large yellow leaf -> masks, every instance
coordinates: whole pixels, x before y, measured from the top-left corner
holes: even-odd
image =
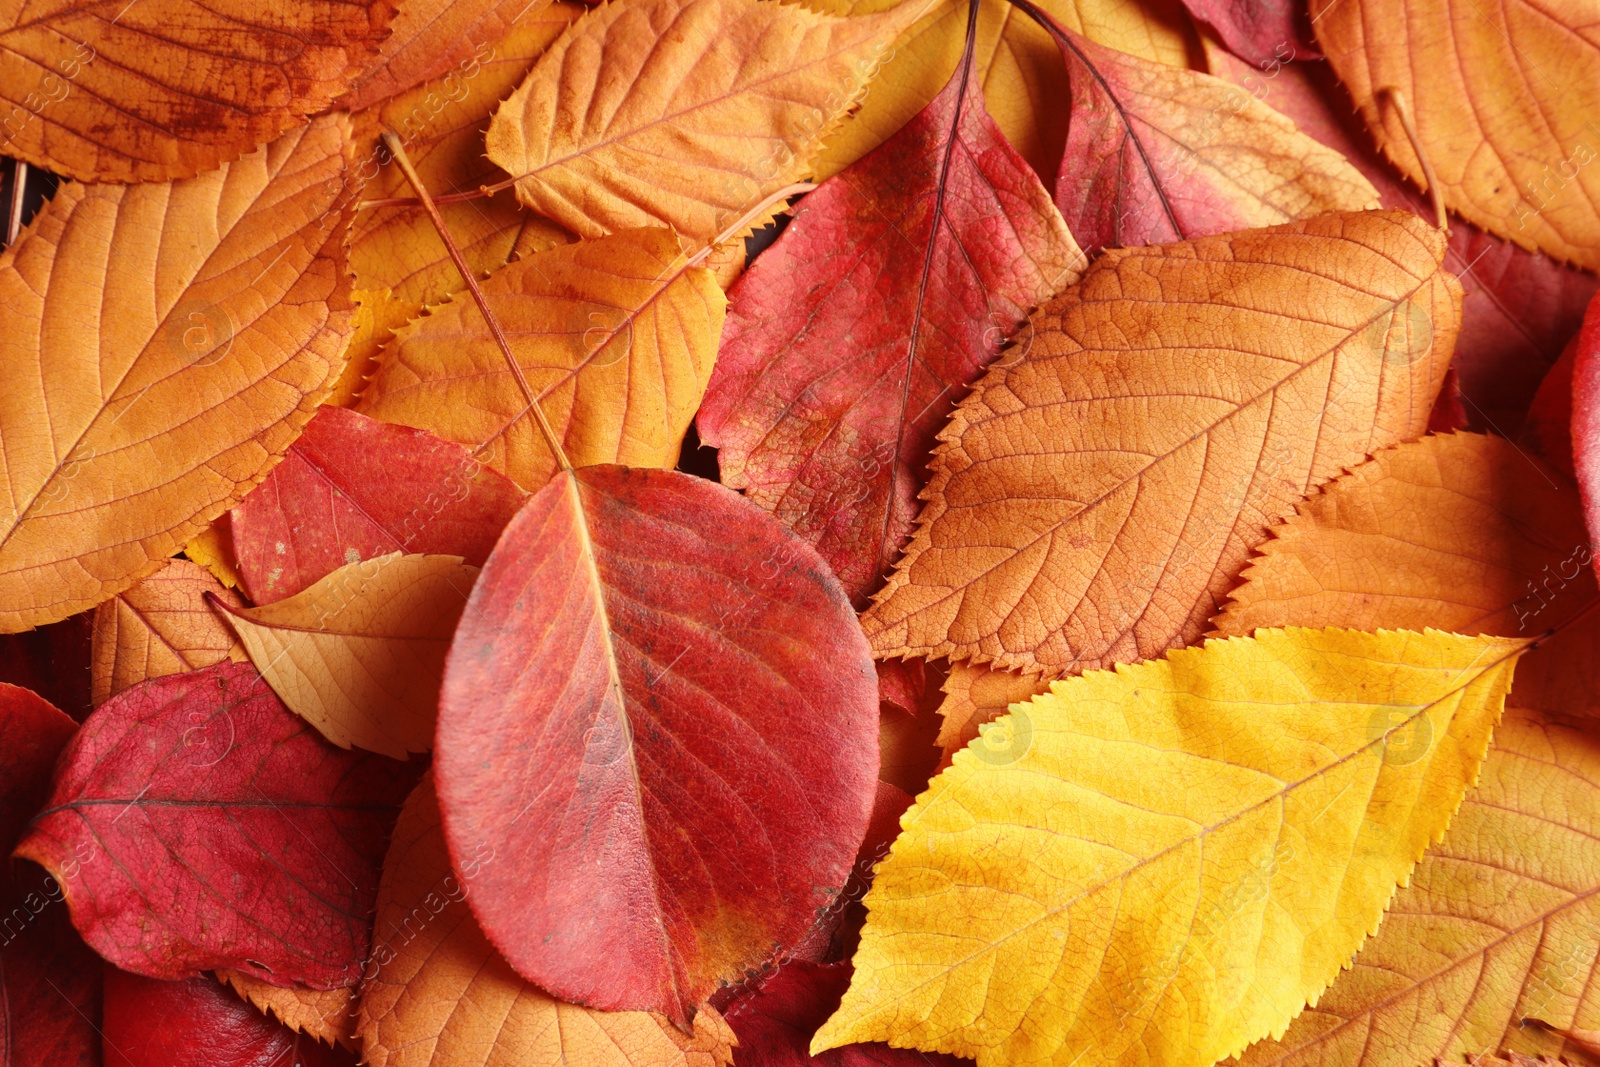
[[[487,134],[488,157],[515,178],[521,202],[586,237],[648,225],[667,224],[699,248],[767,194],[803,176],[822,137],[858,99],[882,53],[932,0],[913,0],[881,14],[852,18],[823,15],[797,5],[746,0],[614,0],[588,14],[553,45],[496,114]]]
[[[985,0],[980,10],[974,58],[987,109],[1009,141],[1049,186],[1053,186],[1066,138],[1070,90],[1060,50],[1045,31],[1006,0]],[[966,0],[943,0],[897,38],[892,54],[874,79],[859,111],[822,145],[816,168],[816,181],[825,180],[885,141],[932,100],[948,81],[963,51],[967,13]],[[1117,50],[1178,67],[1190,65],[1191,35],[1181,0],[1042,0],[1041,6],[1065,26]],[[886,8],[885,0],[808,0],[809,6],[840,15]]]
[[[732,1059],[733,1032],[715,1010],[703,1005],[695,1016],[693,1034],[682,1033],[662,1015],[640,1011],[603,1012],[555,1000],[538,987],[520,978],[484,937],[465,900],[477,871],[501,858],[488,848],[463,859],[460,871],[450,868],[431,771],[408,799],[394,831],[379,890],[372,955],[363,988],[359,1025],[365,1062],[375,1067],[728,1067]]]
[[[862,620],[878,656],[945,656],[1049,675],[1146,658],[1195,640],[1269,525],[1314,487],[1377,449],[1421,434],[1454,346],[1461,286],[1441,268],[1445,237],[1410,213],[1374,212],[1332,216],[1170,245],[1107,251],[1081,280],[1035,314],[1014,355],[993,365],[955,412],[936,453],[917,530],[889,583]]]
[[[1356,102],[1386,155],[1419,183],[1424,175],[1397,114],[1383,97],[1384,90],[1402,90],[1413,110],[1419,138],[1449,206],[1474,223],[1530,248],[1537,248],[1591,270],[1600,269],[1600,167],[1594,166],[1600,147],[1600,10],[1592,0],[1511,0],[1493,4],[1469,0],[1314,0],[1311,6],[1318,42]]]
[[[1478,770],[1523,642],[1438,633],[1288,629],[1171,652],[1164,660],[1068,679],[998,722],[1012,743],[963,750],[902,819],[903,832],[876,871],[851,988],[812,1049],[872,1040],[975,1057],[980,1067],[1029,1064],[1206,1067],[1283,1026],[1327,986],[1377,924],[1391,896],[1428,845],[1438,839]]]
[[[91,698],[96,707],[127,687],[152,678],[198,669],[229,659],[242,662],[245,654],[229,629],[205,602],[207,593],[228,606],[243,607],[243,601],[200,566],[185,559],[170,559],[159,569],[95,609],[91,659]]]
[[[178,550],[264,477],[327,395],[338,375],[351,309],[343,248],[347,118],[328,115],[215,172],[162,186],[66,185],[0,262],[0,302],[8,317],[0,348],[0,631],[10,632],[57,620],[113,597]]]
[[[725,298],[708,270],[689,266],[674,236],[665,229],[645,229],[554,248],[505,267],[484,282],[483,291],[517,353],[518,360],[572,462],[578,466],[605,463],[671,468],[709,380],[724,317]],[[481,459],[531,492],[541,488],[556,470],[553,457],[526,411],[526,403],[474,302],[458,298],[402,329],[388,346],[356,410],[383,420],[421,428],[480,451]]]
[[[1396,896],[1380,929],[1315,1005],[1300,1015],[1280,1039],[1263,1041],[1244,1052],[1240,1067],[1416,1067],[1440,1060],[1482,1063],[1478,1056],[1504,1049],[1532,1055],[1570,1056],[1575,1050],[1554,1033],[1521,1023],[1530,1017],[1563,1029],[1600,1027],[1600,1002],[1590,980],[1600,963],[1600,815],[1600,745],[1590,731],[1529,711],[1508,709],[1484,763],[1477,788],[1468,794],[1443,840],[1429,850]],[[1573,1056],[1572,1063],[1590,1063],[1589,1057]]]
[[[1433,436],[1381,452],[1299,504],[1298,513],[1275,528],[1213,624],[1218,635],[1247,635],[1257,627],[1297,625],[1366,629],[1439,627],[1459,632],[1530,638],[1560,628],[1520,663],[1511,703],[1576,716],[1600,716],[1600,616],[1589,610],[1599,597],[1577,488],[1563,475],[1502,438],[1469,434]]]
[[[228,617],[262,676],[290,709],[309,721],[331,742],[347,748],[353,745],[400,759],[432,748],[444,659],[478,571],[456,556],[388,554],[342,567],[293,596],[257,608],[229,608]]]

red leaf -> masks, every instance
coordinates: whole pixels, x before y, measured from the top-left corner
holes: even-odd
[[[813,1034],[837,1007],[853,973],[849,962],[822,965],[795,960],[782,966],[754,992],[737,1000],[722,1012],[738,1038],[733,1067],[967,1067],[971,1062],[950,1055],[895,1048],[879,1043],[854,1044],[830,1049],[812,1058],[808,1051]]]
[[[1293,60],[1317,59],[1320,55],[1310,34],[1305,4],[1291,0],[1184,0],[1184,4],[1195,18],[1210,25],[1233,54],[1267,71],[1273,70],[1274,65]]]
[[[722,980],[737,979],[800,938],[845,879],[871,812],[877,763],[878,690],[869,650],[842,590],[816,552],[759,509],[723,487],[678,472],[599,466],[557,476],[512,521],[478,579],[447,661],[436,745],[436,775],[447,840],[458,868],[477,868],[470,902],[487,935],[521,974],[563,999],[607,1010],[651,1008],[681,1021]]]
[[[105,1067],[356,1067],[356,1056],[340,1048],[330,1048],[263,1015],[208,976],[178,981],[166,981],[139,976],[105,965],[104,1039]]]
[[[858,606],[877,587],[911,532],[931,450],[951,408],[1034,306],[1076,277],[1084,259],[1038,178],[985,112],[979,86],[964,62],[938,97],[887,142],[809,194],[777,242],[757,259],[732,290],[721,350],[697,423],[703,442],[718,447],[723,483],[739,489],[820,550]]]
[[[32,690],[79,722],[92,711],[91,688],[91,663],[93,612],[84,612],[61,621],[20,633],[0,635],[0,681]]]
[[[92,1023],[99,1013],[100,989],[98,962],[70,926],[59,885],[32,864],[8,864],[0,873],[0,1067],[89,1067],[99,1063],[99,1042]],[[47,798],[56,758],[78,727],[69,717],[29,690],[0,683],[0,857],[7,856],[30,819]]]
[[[928,690],[925,661],[915,659],[878,661],[875,665],[878,677],[880,706],[914,717],[927,699]]]
[[[1573,378],[1571,431],[1574,464],[1580,489],[1586,524],[1592,542],[1600,542],[1600,296],[1589,305],[1582,329],[1577,338]],[[1600,573],[1600,555],[1595,558],[1596,570]]]
[[[250,665],[225,663],[193,672],[156,679],[124,690],[91,715],[63,753],[51,798],[17,851],[62,879],[75,926],[101,955],[125,969],[161,978],[185,978],[204,968],[231,967],[276,983],[302,982],[321,989],[350,984],[359,976],[386,838],[416,772],[389,759],[330,746],[305,721],[288,711]]]
[[[277,601],[300,591],[345,564],[394,552],[460,555],[474,567],[485,560],[499,534],[526,496],[513,482],[478,462],[466,448],[421,430],[385,423],[343,408],[323,407],[267,479],[232,512],[233,539],[245,591],[258,605]]]
[[[1579,335],[1575,335],[1568,343],[1561,356],[1545,375],[1530,406],[1524,429],[1524,437],[1541,456],[1576,481],[1572,432],[1573,406],[1573,387]]]

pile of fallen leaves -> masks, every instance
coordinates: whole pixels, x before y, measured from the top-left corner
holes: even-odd
[[[1600,1051],[1600,595],[1600,301],[1600,91],[1600,0],[1183,0],[361,0],[0,2],[0,152],[11,159],[11,238],[0,267],[0,917],[0,1067],[649,1067],[1206,1066],[1592,1063]]]

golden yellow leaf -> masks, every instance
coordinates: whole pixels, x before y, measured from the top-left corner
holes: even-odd
[[[1012,742],[963,750],[902,819],[903,831],[876,873],[850,991],[813,1041],[813,1050],[871,1040],[973,1057],[980,1067],[1021,1064],[1206,1067],[1285,1025],[1346,966],[1426,847],[1438,839],[1479,768],[1523,642],[1439,633],[1288,629],[1172,652],[1163,660],[1067,679],[995,724]]]
[[[1026,15],[1008,3],[988,0],[980,9],[974,58],[987,109],[1005,135],[1049,187],[1053,187],[1066,138],[1070,90],[1062,55],[1052,38]],[[896,39],[892,54],[874,79],[859,110],[822,145],[816,168],[817,182],[829,178],[882,143],[929,103],[948,81],[962,53],[967,12],[966,0],[943,0]],[[1041,0],[1040,5],[1062,24],[1108,47],[1176,67],[1189,66],[1193,39],[1181,0]],[[883,0],[806,0],[810,6],[839,15],[882,9]]]
[[[0,462],[0,631],[12,632],[57,620],[100,603],[153,570],[263,479],[338,378],[351,309],[344,254],[347,118],[328,115],[217,171],[167,185],[66,185],[0,261],[0,301],[9,323],[0,337],[0,435],[7,444]]]
[[[346,565],[290,597],[257,608],[230,608],[226,613],[254,664],[285,705],[311,723],[332,742],[348,749],[352,745],[404,760],[408,753],[431,750],[445,656],[479,569],[454,556],[391,554]]]
[[[338,1044],[359,1052],[359,1043],[355,1033],[356,989],[346,987],[323,991],[300,986],[284,987],[271,985],[262,980],[235,970],[217,969],[215,976],[264,1014],[271,1015],[293,1030],[307,1034],[329,1045]]]
[[[983,727],[1004,715],[1012,704],[1025,702],[1049,689],[1048,683],[1038,678],[966,663],[953,664],[942,688],[945,697],[938,710],[942,720],[936,743],[944,750],[947,763],[956,753],[984,735]],[[1003,743],[1003,736],[996,736],[996,743]]]
[[[1074,285],[1035,314],[1014,355],[991,366],[942,432],[916,533],[888,584],[862,619],[877,656],[949,656],[1047,676],[1150,657],[1197,639],[1252,549],[1307,491],[1375,450],[1421,434],[1454,347],[1461,286],[1441,268],[1445,237],[1410,213],[1370,212],[1331,216],[1169,245],[1109,251]]]
[[[731,1028],[714,1009],[702,1005],[695,1017],[693,1034],[683,1034],[662,1015],[639,1011],[603,1012],[555,1000],[538,987],[520,978],[486,939],[464,902],[477,871],[498,859],[490,849],[462,859],[460,868],[453,871],[446,850],[431,771],[407,800],[395,829],[379,888],[372,955],[363,986],[359,1026],[366,1062],[375,1067],[729,1067],[735,1041]]]
[[[94,619],[91,659],[91,700],[96,707],[125,688],[148,679],[193,670],[227,660],[243,661],[245,657],[233,634],[204,600],[208,593],[231,607],[243,607],[243,601],[200,566],[185,559],[171,559],[157,570],[98,607]]]
[[[1357,629],[1438,627],[1459,632],[1530,638],[1560,628],[1520,663],[1511,703],[1574,716],[1600,715],[1600,617],[1590,613],[1573,621],[1599,598],[1578,491],[1568,478],[1500,437],[1450,433],[1384,450],[1302,502],[1297,513],[1275,528],[1213,624],[1217,635],[1246,635],[1256,628],[1292,625],[1351,627]]]
[[[241,578],[232,543],[230,513],[225,512],[189,541],[184,548],[184,555],[211,573],[221,584],[230,589],[239,588]]]
[[[1440,1060],[1476,1063],[1478,1054],[1506,1051],[1535,1056],[1562,1056],[1584,1064],[1583,1046],[1541,1028],[1520,1025],[1524,1018],[1540,1019],[1559,1028],[1600,1026],[1600,1006],[1589,983],[1600,961],[1600,841],[1594,834],[1600,818],[1600,745],[1589,730],[1533,712],[1509,708],[1485,760],[1476,790],[1468,793],[1443,840],[1429,849],[1393,902],[1378,932],[1316,1003],[1299,1016],[1280,1039],[1262,1041],[1242,1054],[1240,1067],[1416,1067]]]
[[[273,139],[327,108],[373,60],[396,10],[392,0],[280,0],[218,4],[192,0],[141,0],[112,9],[90,0],[58,0],[48,3],[4,0],[0,14],[0,152],[76,179],[103,182],[160,181],[195,176]]]
[[[351,322],[351,334],[345,348],[343,368],[325,404],[352,407],[375,369],[378,351],[393,335],[392,327],[380,320],[380,315],[393,314],[398,305],[392,298],[392,292],[385,288],[380,290],[358,289],[352,293],[356,306]]]
[[[1384,97],[1386,90],[1401,90],[1414,113],[1417,132],[1449,207],[1483,228],[1591,270],[1600,269],[1600,167],[1592,166],[1600,151],[1600,23],[1592,0],[1485,4],[1470,0],[1314,0],[1311,6],[1318,42],[1389,158],[1421,185],[1424,174],[1395,110]]]
[[[521,202],[587,238],[648,225],[669,225],[698,249],[758,201],[804,174],[820,141],[858,99],[884,50],[933,0],[915,0],[879,14],[846,19],[817,13],[798,5],[741,0],[613,0],[588,14],[550,48],[496,113],[486,138],[489,157],[515,179]]]
[[[510,34],[476,50],[447,75],[355,114],[355,139],[361,153],[357,167],[365,200],[413,196],[408,181],[377,144],[383,129],[394,130],[433,195],[469,192],[501,175],[484,156],[483,133],[497,104],[519,84],[538,57],[585,8],[576,2],[541,5],[517,20]],[[425,306],[439,303],[465,287],[426,214],[415,205],[368,208],[358,212],[351,230],[350,260],[357,288],[389,292],[373,305],[379,343]],[[554,246],[569,239],[558,226],[522,210],[509,190],[493,196],[440,205],[440,209],[469,264],[483,276],[521,254]]]
[[[714,362],[727,301],[708,270],[688,265],[675,237],[665,229],[645,229],[554,248],[505,267],[484,282],[483,291],[512,344],[520,364],[572,462],[578,466],[606,463],[668,468],[676,464],[683,435],[698,408]],[[487,445],[479,457],[531,492],[544,486],[556,469],[552,455],[526,411],[526,403],[474,302],[458,298],[403,328],[389,344],[356,410],[375,418],[421,428],[474,449]]]

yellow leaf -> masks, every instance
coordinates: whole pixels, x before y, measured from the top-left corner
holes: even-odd
[[[688,266],[675,237],[663,228],[627,232],[548,250],[501,269],[482,286],[570,460],[578,466],[606,463],[667,468],[675,466],[683,436],[699,405],[714,362],[727,301],[708,270]],[[388,347],[356,410],[375,418],[421,428],[474,449],[488,445],[479,457],[529,491],[540,489],[555,471],[554,459],[526,411],[526,403],[474,302],[459,298],[402,329]]]
[[[241,580],[232,542],[230,512],[225,512],[189,541],[184,547],[184,556],[207,570],[224,586],[230,589],[238,589]]]
[[[286,705],[341,748],[355,746],[398,758],[431,749],[445,655],[478,571],[456,556],[391,554],[343,566],[297,594],[258,608],[228,608],[228,617],[258,670]]]
[[[359,1047],[355,1033],[356,990],[348,987],[323,991],[300,986],[280,987],[235,970],[222,968],[215,972],[215,976],[264,1014],[269,1014],[293,1030],[307,1034],[331,1046],[336,1043],[358,1052]]]
[[[380,290],[358,289],[352,293],[356,306],[351,322],[352,332],[344,353],[344,366],[325,404],[337,406],[353,406],[374,370],[379,349],[392,337],[392,329],[378,317],[395,306],[391,291],[385,288]]]
[[[1315,1005],[1299,1016],[1281,1038],[1254,1045],[1241,1056],[1240,1067],[1415,1067],[1440,1060],[1485,1063],[1476,1056],[1503,1050],[1538,1056],[1570,1056],[1573,1063],[1587,1063],[1582,1044],[1520,1022],[1531,1017],[1561,1029],[1600,1027],[1600,1008],[1589,982],[1600,962],[1600,796],[1600,744],[1586,729],[1529,711],[1508,709],[1484,763],[1477,788],[1466,796],[1444,839],[1429,850],[1395,898],[1381,928]]]
[[[881,54],[932,0],[915,0],[871,17],[837,18],[791,4],[738,0],[613,0],[588,14],[554,44],[495,115],[487,136],[488,157],[516,179],[521,202],[587,238],[647,225],[668,225],[699,248],[763,197],[802,176],[822,137],[859,98]]]
[[[0,461],[0,631],[11,632],[54,621],[99,604],[157,567],[266,476],[327,394],[339,373],[351,310],[344,254],[347,119],[328,115],[219,170],[162,186],[66,185],[0,261],[0,302],[9,316],[0,340],[0,435],[7,445]]]
[[[876,872],[851,989],[813,1041],[813,1050],[872,1040],[973,1057],[981,1067],[1034,1063],[1206,1067],[1287,1024],[1346,965],[1427,846],[1438,839],[1478,770],[1523,641],[1429,633],[1287,629],[1172,652],[1163,660],[1064,680],[996,724],[1010,741],[963,750],[902,819],[903,832]]]
[[[692,1034],[682,1033],[662,1015],[639,1011],[603,1012],[555,1000],[538,987],[520,978],[486,939],[465,902],[477,870],[500,859],[489,849],[463,859],[459,871],[450,868],[431,771],[407,799],[394,832],[378,893],[373,950],[363,987],[359,1027],[366,1062],[374,1067],[729,1067],[735,1038],[729,1025],[708,1005],[698,1009]]]
[[[1531,638],[1558,629],[1520,662],[1511,703],[1576,716],[1600,715],[1600,617],[1586,611],[1599,597],[1577,488],[1567,478],[1500,437],[1450,433],[1384,450],[1302,502],[1296,514],[1275,528],[1213,624],[1218,635],[1246,635],[1257,627],[1300,625],[1365,629],[1438,627],[1460,632]]]
[[[1051,189],[1066,139],[1070,89],[1060,50],[1046,32],[1010,3],[987,0],[980,9],[974,58],[987,109],[1007,138]],[[819,152],[815,181],[825,180],[877,147],[931,102],[948,81],[963,51],[967,13],[966,0],[943,0],[896,39],[891,56],[876,76],[858,111],[827,139]],[[1188,15],[1178,0],[1041,0],[1039,5],[1067,27],[1119,51],[1178,67],[1189,66],[1192,46]],[[811,7],[841,15],[883,8],[881,0],[806,0]]]
[[[1536,248],[1590,270],[1600,269],[1600,167],[1594,166],[1600,147],[1600,30],[1592,0],[1485,4],[1470,0],[1314,0],[1312,12],[1318,43],[1352,96],[1385,154],[1415,181],[1425,185],[1423,172],[1398,116],[1385,97],[1387,90],[1401,90],[1413,111],[1419,138],[1449,207],[1475,223],[1528,248]]]
[[[1460,284],[1442,269],[1444,235],[1408,212],[1324,216],[1265,229],[1104,253],[1081,280],[1035,314],[1013,354],[991,366],[942,433],[917,530],[894,574],[862,621],[877,656],[949,656],[1046,676],[1145,658],[1196,640],[1266,529],[1314,487],[1379,448],[1421,435],[1452,352],[1459,322]]]
[[[231,632],[204,600],[207,593],[230,606],[243,607],[243,600],[225,588],[202,567],[186,559],[170,559],[159,569],[95,609],[91,658],[91,698],[96,707],[129,686],[153,678],[202,668],[226,660],[243,661],[246,656]]]

